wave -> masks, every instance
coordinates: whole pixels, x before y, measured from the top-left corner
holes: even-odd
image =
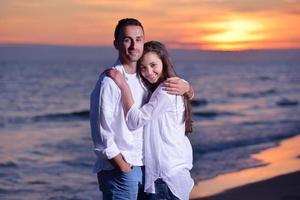
[[[4,118],[0,118],[0,127],[4,127],[7,124],[24,124],[28,123],[47,122],[66,121],[84,120],[88,120],[89,118],[89,110],[81,110],[83,111],[78,111],[62,113],[53,113],[41,115],[24,117],[18,117]]]
[[[277,105],[281,107],[292,106],[296,106],[300,103],[299,102],[295,100],[292,100],[285,98],[282,99],[276,102]]]
[[[77,159],[75,160],[68,160],[62,161],[62,164],[69,165],[67,166],[73,167],[71,168],[77,167],[81,169],[82,168],[89,168],[89,169],[93,167],[93,163],[89,162],[89,160]],[[79,161],[80,160],[82,161]]]
[[[27,184],[34,185],[46,185],[49,183],[45,181],[41,181],[37,180],[39,181],[28,181]]]
[[[89,119],[89,110],[84,110],[82,111],[78,111],[67,113],[63,113],[49,114],[38,116],[33,117],[33,121],[37,122],[42,121],[63,121],[70,120],[85,119]]]
[[[277,94],[278,93],[276,89],[270,89],[268,90],[255,92],[241,93],[228,92],[227,96],[228,95],[230,97],[234,97],[251,98],[256,98],[265,97],[271,95]]]
[[[19,166],[17,164],[11,161],[6,161],[8,162],[0,163],[0,168],[16,168]]]
[[[287,124],[289,123],[300,124],[300,121],[296,120],[279,120],[275,121],[258,121],[244,122],[240,123],[240,125],[245,126],[249,126],[264,125],[270,125],[270,126],[278,124]]]
[[[10,191],[6,189],[0,188],[0,194],[6,194],[10,192]]]
[[[191,106],[193,107],[204,106],[208,104],[208,101],[205,99],[193,99],[189,102],[191,102]]]
[[[267,76],[261,75],[263,76],[259,76],[258,79],[259,80],[264,81],[273,80],[274,78]]]
[[[195,153],[200,154],[210,153],[215,152],[219,152],[232,149],[248,147],[253,146],[263,145],[264,146],[273,146],[275,145],[282,140],[298,135],[299,133],[290,131],[292,132],[282,134],[274,135],[262,136],[250,139],[246,138],[238,140],[228,141],[224,141],[213,143],[204,144],[198,145],[194,145],[193,148]]]
[[[89,120],[89,110],[84,110],[80,111],[76,111],[63,113],[53,113],[28,117],[17,117],[5,119],[1,119],[0,122],[1,127],[4,127],[6,123],[11,124],[17,124],[45,122],[53,122],[68,121],[85,120]],[[197,117],[204,118],[214,118],[224,116],[237,116],[242,114],[230,112],[207,111],[200,111],[198,112],[193,112],[193,115]],[[204,105],[208,102],[205,100],[194,100],[193,106],[199,106]]]
[[[197,117],[204,118],[215,118],[225,116],[242,116],[242,114],[238,113],[230,112],[226,112],[210,111],[199,111],[197,112],[193,112],[193,115]]]

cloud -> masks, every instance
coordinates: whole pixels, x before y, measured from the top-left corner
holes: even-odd
[[[248,38],[253,35],[257,35],[259,31],[263,32],[258,34],[270,35],[276,42],[278,38],[287,39],[293,37],[300,32],[293,29],[298,26],[300,18],[300,0],[186,0],[154,0],[150,1],[136,0],[125,1],[121,0],[30,0],[23,1],[15,0],[0,0],[0,42],[10,34],[15,40],[24,38],[29,41],[40,39],[40,42],[58,42],[65,41],[69,43],[85,43],[110,44],[113,39],[113,33],[115,26],[119,19],[127,17],[133,17],[138,19],[143,23],[146,33],[146,40],[155,39],[175,46],[208,47],[212,44],[202,38],[210,36],[221,37],[223,32],[223,36],[234,38],[234,34],[239,33],[240,37],[246,35]],[[214,29],[206,25],[227,24],[232,18],[244,21],[247,25],[246,21],[251,20],[264,23],[262,30],[247,31],[243,29],[236,29],[236,31],[231,33],[229,29],[227,31],[223,28]],[[249,41],[242,41],[248,44],[249,46]]]

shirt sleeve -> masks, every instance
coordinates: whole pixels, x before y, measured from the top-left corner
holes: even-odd
[[[168,94],[164,91],[163,91],[161,87],[158,87],[154,92],[151,97],[148,103],[144,105],[140,109],[133,105],[128,112],[126,116],[126,121],[127,125],[130,130],[134,130],[139,128],[143,126],[148,122],[158,117],[162,114],[166,112],[172,102],[170,98],[171,95]]]
[[[118,103],[120,99],[120,91],[114,83],[110,78],[104,77],[103,81],[99,80],[96,87],[91,95],[90,116],[90,120],[92,133],[92,137],[94,145],[94,152],[98,157],[103,158],[111,159],[120,153],[120,151],[117,146],[114,139],[116,129],[113,128],[115,108]]]

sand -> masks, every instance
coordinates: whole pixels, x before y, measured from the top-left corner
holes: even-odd
[[[222,193],[208,197],[198,198],[198,200],[300,200],[300,171],[291,173],[266,180],[232,189]]]
[[[300,135],[283,141],[277,147],[271,148],[254,155],[253,158],[262,160],[266,165],[262,167],[253,168],[218,176],[212,179],[200,182],[195,186],[190,196],[191,199],[212,200],[224,199],[225,200],[233,200],[237,199],[242,200],[258,200],[262,199],[267,200],[300,200],[300,161],[299,157],[300,153]]]

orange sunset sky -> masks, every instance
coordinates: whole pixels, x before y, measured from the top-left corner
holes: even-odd
[[[125,17],[133,17],[138,19],[144,24],[146,35],[146,40],[158,40],[166,43],[169,47],[218,50],[231,50],[289,48],[300,48],[300,0],[175,0],[152,0],[148,1],[138,0],[50,0],[0,0],[0,43],[23,43],[77,45],[112,46],[114,28],[118,20]]]

